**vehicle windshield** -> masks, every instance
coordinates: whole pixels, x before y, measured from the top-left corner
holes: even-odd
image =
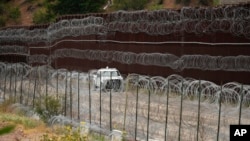
[[[119,72],[117,71],[104,71],[100,74],[103,76],[112,76],[110,75],[115,76],[120,76]]]

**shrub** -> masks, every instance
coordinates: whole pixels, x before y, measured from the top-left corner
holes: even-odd
[[[191,1],[192,0],[176,0],[175,2],[176,4],[180,4],[189,5]]]
[[[116,10],[140,10],[144,9],[145,5],[147,4],[148,0],[115,0],[114,2],[114,6]]]
[[[61,104],[59,100],[59,99],[56,98],[52,96],[46,96],[48,97],[43,97],[40,101],[36,103],[35,108],[35,110],[41,119],[46,123],[48,123],[49,119],[53,117],[54,116],[59,115],[62,111]]]
[[[220,4],[220,0],[213,0],[213,5],[215,6]]]
[[[209,1],[207,0],[199,0],[199,3],[202,5],[208,6],[209,5]]]
[[[99,12],[104,4],[106,3],[106,0],[83,0],[58,0],[55,2],[48,2],[48,10],[54,11],[52,12],[56,14],[55,15],[75,14],[82,14],[86,13]]]
[[[0,1],[0,14],[4,14],[5,8],[6,6],[2,3]]]
[[[189,5],[191,0],[182,0],[184,5]]]
[[[175,3],[177,4],[179,4],[183,1],[181,0],[176,0]]]
[[[45,9],[40,9],[36,11],[33,16],[33,23],[36,24],[43,24],[48,23],[52,21],[53,21],[55,16],[51,14],[48,13],[48,11],[47,13]]]
[[[11,7],[9,10],[9,14],[8,14],[10,19],[15,20],[13,21],[17,22],[21,16],[21,12],[20,12],[19,8],[15,7]]]
[[[2,16],[0,16],[0,27],[4,27],[6,25],[5,18]]]
[[[150,6],[149,9],[150,10],[158,10],[163,9],[163,5],[161,4],[154,4]]]

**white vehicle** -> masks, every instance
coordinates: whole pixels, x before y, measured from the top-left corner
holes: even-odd
[[[107,68],[102,68],[96,71],[97,72],[93,74],[93,78],[94,88],[100,88],[102,90],[112,90],[110,89],[117,91],[121,90],[123,85],[123,78],[120,73],[116,68],[111,68],[105,67]]]

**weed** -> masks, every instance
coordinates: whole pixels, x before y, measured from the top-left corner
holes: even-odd
[[[11,123],[16,124],[20,124],[24,126],[24,128],[30,129],[33,128],[37,127],[43,124],[42,122],[37,120],[28,118],[29,117],[21,116],[9,113],[1,113],[0,111],[0,121],[10,122]]]
[[[95,133],[87,133],[89,134],[83,133],[81,132],[82,128],[76,128],[69,126],[64,126],[64,128],[63,132],[57,132],[57,134],[53,135],[48,133],[43,135],[41,141],[93,141],[91,140],[105,141],[105,136],[100,135]]]

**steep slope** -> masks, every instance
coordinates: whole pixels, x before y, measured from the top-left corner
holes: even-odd
[[[9,2],[11,6],[16,7],[18,7],[21,13],[20,22],[18,23],[8,22],[7,21],[6,26],[17,25],[31,25],[33,24],[32,20],[34,12],[43,6],[43,1],[45,0],[12,0]],[[176,0],[163,0],[163,8],[178,9],[182,7],[184,6],[181,4],[176,4]],[[217,0],[217,3],[220,4],[234,4],[242,2],[250,2],[250,0]],[[191,0],[190,6],[199,6],[198,0]],[[158,1],[156,0],[149,0],[149,5],[154,1]]]

